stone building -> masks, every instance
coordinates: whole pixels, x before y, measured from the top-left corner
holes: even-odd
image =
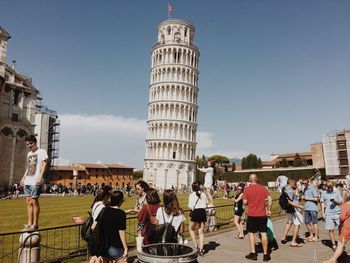
[[[149,90],[148,119],[147,125],[148,131],[144,168],[144,180],[154,187],[166,188],[190,186],[195,179],[196,166],[195,157],[196,146],[197,116],[198,79],[199,51],[194,42],[195,29],[193,25],[183,20],[170,19],[158,24],[158,41],[153,47],[152,51],[151,74]]]
[[[324,156],[326,167],[326,174],[329,176],[341,176],[343,177],[350,174],[349,166],[350,160],[350,129],[340,131],[335,131],[323,136],[323,144]]]
[[[39,91],[32,83],[31,79],[18,71],[15,66],[15,60],[11,66],[7,64],[7,51],[8,41],[11,37],[5,29],[0,26],[0,192],[2,192],[9,184],[20,181],[25,171],[27,150],[25,140],[28,135],[37,134],[38,146],[46,150],[49,156],[49,166],[52,165],[52,160],[58,157],[58,143],[57,114],[40,105],[41,98],[39,96]]]
[[[114,188],[118,185],[120,188],[129,183],[132,185],[136,184],[133,179],[133,168],[118,164],[74,164],[76,165],[64,166],[54,166],[53,169],[54,172],[51,180],[51,184],[61,184],[65,186],[73,185],[80,183],[83,185],[92,184],[98,183],[100,185],[103,183],[107,185],[111,184]]]
[[[25,140],[26,135],[34,134],[34,127],[36,108],[36,102],[39,92],[32,83],[30,78],[20,73],[16,70],[14,60],[12,66],[7,65],[7,48],[8,40],[12,37],[0,26],[0,150],[0,191],[10,183],[19,181],[25,172],[26,154],[27,154]]]

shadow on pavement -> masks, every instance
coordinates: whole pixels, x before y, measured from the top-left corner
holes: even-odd
[[[203,250],[204,248],[205,253],[207,253],[212,250],[213,251],[215,251],[218,246],[219,248],[220,244],[215,242],[216,241],[210,241],[209,243],[204,245]]]

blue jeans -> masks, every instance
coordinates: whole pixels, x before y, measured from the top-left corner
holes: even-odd
[[[109,257],[113,258],[114,260],[121,259],[124,253],[124,249],[122,248],[118,248],[111,246],[110,248],[109,246],[108,253]]]
[[[33,185],[24,185],[24,194],[26,197],[37,198],[40,196],[41,190],[41,185],[37,186]]]

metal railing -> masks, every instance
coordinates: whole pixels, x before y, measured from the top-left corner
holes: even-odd
[[[41,229],[37,230],[41,236],[40,262],[58,262],[62,261],[69,262],[78,257],[82,257],[81,261],[88,257],[86,242],[82,239],[80,233],[81,225],[66,225],[68,226],[63,226]],[[21,252],[21,248],[19,243],[20,235],[24,232],[13,232],[9,233],[0,233],[0,263],[8,263],[17,262]],[[212,208],[207,208],[207,215],[215,216],[216,222],[211,225],[206,225],[206,229],[214,230],[232,227],[234,215],[233,205],[221,205],[212,207],[216,209],[213,212]],[[137,216],[131,216],[127,218],[127,227],[126,234],[128,246],[132,247],[136,247],[136,241],[138,221]],[[190,210],[185,210],[185,236],[189,238],[188,228],[190,220],[189,213]],[[276,217],[280,215],[280,211],[275,207],[272,217]]]

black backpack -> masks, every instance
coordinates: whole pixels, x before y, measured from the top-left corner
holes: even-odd
[[[105,212],[108,207],[106,207],[102,209],[97,218],[97,223],[93,231],[92,232],[88,242],[88,248],[90,255],[94,256],[98,256],[107,257],[108,255],[108,249],[110,246],[108,238],[106,232],[109,230],[104,229],[104,217],[103,217]]]
[[[285,191],[285,186],[282,190],[282,192],[279,198],[279,203],[280,207],[288,213],[294,213],[295,211],[294,207],[290,205],[288,201],[290,200],[289,196],[288,195]]]
[[[100,204],[98,204],[92,212],[88,212],[88,216],[86,220],[84,222],[81,227],[81,237],[82,237],[84,241],[89,242],[90,238],[92,235],[92,231],[91,227],[92,227],[94,221],[93,218],[92,214]]]
[[[156,241],[160,243],[176,243],[178,242],[177,237],[177,232],[176,232],[174,227],[172,224],[174,217],[172,214],[172,218],[170,222],[166,222],[165,220],[164,213],[164,207],[162,210],[163,219],[164,223],[156,226],[155,233],[156,237]]]

